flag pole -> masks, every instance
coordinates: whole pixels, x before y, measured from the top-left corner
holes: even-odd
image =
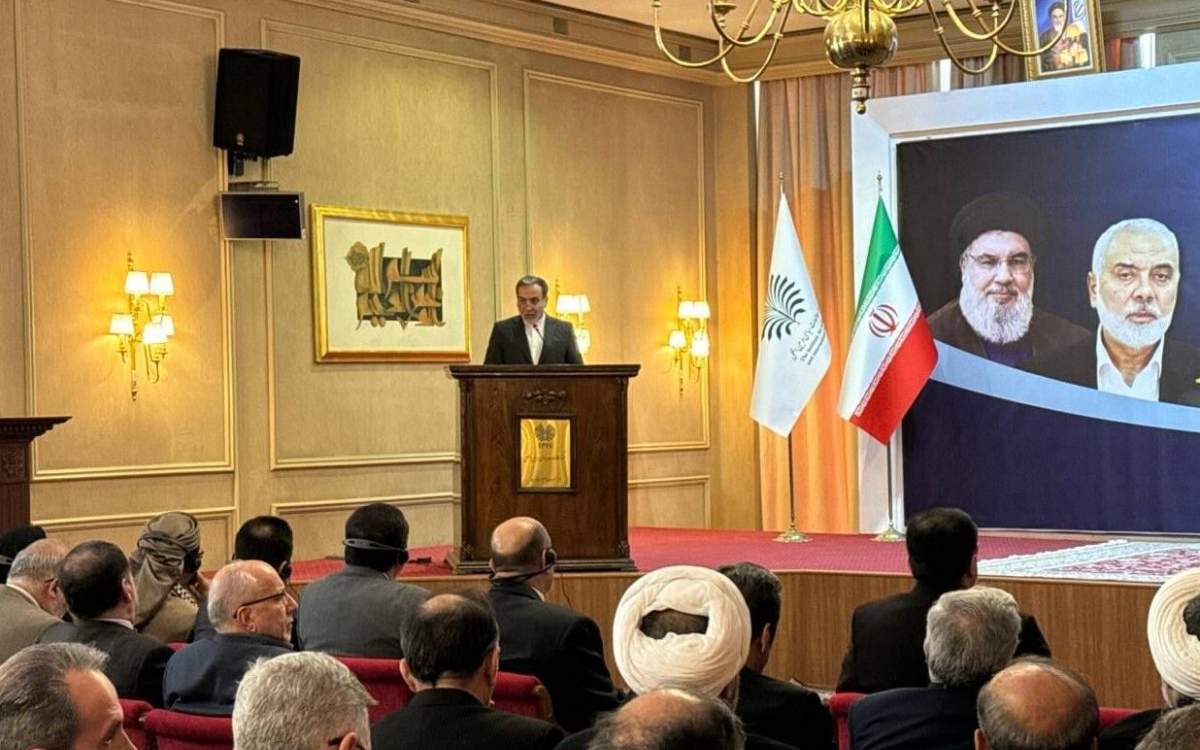
[[[893,491],[892,476],[893,462],[890,437],[886,445],[887,498],[888,518],[888,526],[883,532],[873,538],[874,541],[885,542],[899,542],[905,540],[905,535],[896,528],[894,516]]]

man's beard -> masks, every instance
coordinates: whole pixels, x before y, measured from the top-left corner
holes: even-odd
[[[1033,314],[1032,284],[1027,292],[1017,291],[1015,299],[1006,305],[997,304],[985,293],[981,293],[964,280],[960,291],[959,302],[961,311],[973,330],[986,341],[996,344],[1008,344],[1018,341],[1027,334]]]
[[[1172,322],[1173,314],[1161,315],[1156,304],[1141,306],[1138,311],[1153,312],[1160,315],[1151,323],[1135,323],[1127,319],[1124,314],[1111,312],[1101,300],[1096,308],[1101,326],[1113,339],[1127,347],[1139,349],[1154,345],[1162,339]]]

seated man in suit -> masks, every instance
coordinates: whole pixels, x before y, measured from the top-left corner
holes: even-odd
[[[106,658],[105,654],[87,645],[60,643],[27,647],[0,665],[0,747],[10,750],[97,748],[108,750],[134,750],[122,727],[123,713],[113,686],[103,673]]]
[[[15,555],[6,585],[0,585],[0,641],[0,664],[25,646],[33,645],[44,631],[61,620],[66,608],[56,577],[57,569],[68,549],[60,540],[42,539],[32,543]]]
[[[328,655],[314,652],[286,654],[256,663],[246,673],[237,690],[232,720],[235,750],[368,750],[371,743],[368,710],[377,703],[346,666]]]
[[[749,561],[723,567],[718,570],[733,581],[745,598],[751,616],[751,637],[749,654],[740,675],[740,691],[736,711],[747,732],[768,737],[804,750],[829,749],[833,744],[833,726],[830,714],[816,693],[793,683],[780,681],[763,674],[775,641],[781,610],[781,583],[775,575],[765,568]]]
[[[235,537],[234,560],[257,560],[271,565],[286,586],[291,576],[291,561],[293,550],[293,532],[287,521],[276,516],[267,515],[254,517],[242,524]],[[208,615],[207,606],[201,605],[198,611],[193,631],[193,640],[200,640],[213,637],[216,633]],[[298,646],[295,627],[293,622],[292,637],[294,646]]]
[[[345,568],[309,585],[302,594],[297,617],[300,641],[304,649],[349,656],[399,659],[403,654],[401,638],[411,614],[429,595],[425,589],[394,580],[407,560],[408,524],[401,510],[383,503],[373,503],[354,510],[345,523]]]
[[[973,750],[976,726],[976,698],[984,683],[1009,663],[1015,650],[1020,626],[1020,617],[1014,597],[999,589],[977,586],[971,589],[943,594],[929,611],[924,648],[932,684],[922,688],[897,688],[866,696],[852,705],[848,718],[852,750]]]
[[[75,623],[57,623],[43,632],[39,639],[41,643],[72,642],[92,645],[108,655],[104,672],[122,698],[143,700],[156,706],[162,706],[162,683],[165,666],[172,653],[169,647],[154,638],[135,632],[132,621],[137,609],[137,593],[127,556],[117,545],[102,541],[88,541],[77,546],[68,553],[59,567],[58,582]]]
[[[1172,712],[1155,723],[1152,730],[1137,747],[1141,750],[1190,750],[1194,747],[1196,738],[1200,736],[1200,705],[1194,705]]]
[[[551,750],[564,737],[562,730],[547,722],[504,712],[489,707],[499,668],[499,629],[485,598],[473,590],[462,594],[443,594],[429,599],[419,607],[404,636],[404,658],[401,662],[401,674],[415,694],[407,706],[384,717],[373,728],[372,746],[377,750],[445,750],[462,749],[499,750],[510,748]]]
[[[491,333],[484,364],[571,364],[580,365],[584,362],[577,346],[573,326],[568,322],[549,317],[545,312],[548,295],[548,283],[540,277],[526,275],[517,281],[516,290],[518,315],[495,323]]]
[[[906,542],[909,566],[916,581],[911,591],[866,603],[856,608],[852,617],[850,640],[836,688],[839,692],[875,692],[897,687],[923,687],[930,683],[922,645],[925,637],[926,614],[940,595],[948,591],[970,588],[977,580],[977,530],[970,516],[962,510],[951,508],[933,508],[914,516],[908,523]],[[1049,656],[1049,648],[1033,616],[1022,615],[1022,626],[1016,654]]]
[[[613,620],[613,653],[617,668],[633,692],[640,696],[665,688],[681,689],[704,698],[721,699],[732,709],[737,705],[741,670],[746,661],[751,641],[751,619],[744,597],[730,579],[713,570],[694,566],[671,566],[652,571],[636,580],[623,594]],[[568,736],[558,750],[584,750],[596,734],[595,727]],[[789,746],[765,737],[748,733],[745,750],[786,750]]]
[[[532,518],[518,517],[502,522],[494,531],[491,538],[492,587],[487,596],[495,612],[501,635],[501,670],[536,676],[544,685],[552,700],[555,720],[568,731],[578,731],[591,725],[597,714],[618,707],[619,698],[607,668],[599,628],[590,617],[544,600],[553,583],[555,554],[549,534],[541,523]]]
[[[213,637],[190,644],[173,655],[168,663],[164,678],[164,703],[167,708],[192,713],[215,715],[231,715],[237,686],[250,665],[257,659],[277,656],[291,652],[292,617],[296,604],[275,569],[262,561],[239,561],[229,563],[218,571],[210,585],[207,606],[217,634]]]
[[[1092,689],[1082,678],[1066,668],[1047,659],[1029,658],[1018,660],[997,674],[980,692],[977,702],[979,726],[975,734],[975,750],[989,750],[993,748],[1008,750],[1094,750],[1099,722],[1098,704]]]
[[[680,690],[663,689],[635,698],[620,709],[603,717],[597,724],[591,750],[643,750],[650,747],[660,750],[743,750],[745,739],[737,718],[725,703],[717,699],[700,697]]]

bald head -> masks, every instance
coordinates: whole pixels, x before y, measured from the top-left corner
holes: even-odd
[[[692,750],[696,748],[711,748],[715,750],[743,750],[744,736],[740,724],[729,707],[719,700],[699,697],[680,690],[666,689],[647,693],[634,699],[598,722],[595,736],[589,750]]]
[[[291,597],[277,571],[267,563],[256,560],[236,560],[222,567],[212,578],[208,596],[208,613],[215,630],[220,633],[258,632],[287,642],[291,637],[292,615],[296,603]]]
[[[977,704],[979,727],[976,737],[976,748],[995,750],[1086,750],[1093,747],[1098,728],[1098,708],[1094,693],[1082,678],[1060,665],[1045,659],[1022,659],[1001,671],[980,691]]]
[[[545,567],[544,552],[552,546],[550,535],[540,522],[530,517],[514,517],[503,522],[496,527],[491,538],[491,564],[498,578],[513,577],[541,570]]]

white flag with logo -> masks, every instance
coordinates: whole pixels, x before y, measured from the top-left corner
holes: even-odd
[[[781,197],[776,225],[750,413],[753,419],[780,435],[789,435],[799,415],[829,368],[831,357],[831,348],[804,259],[799,239],[785,195]]]

